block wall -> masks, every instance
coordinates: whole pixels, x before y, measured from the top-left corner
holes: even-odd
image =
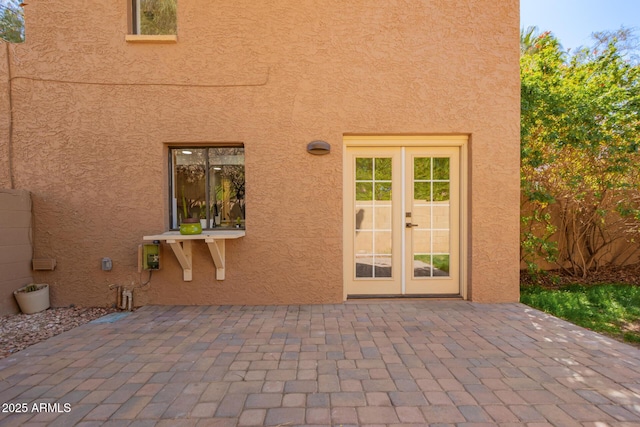
[[[32,282],[31,262],[32,258],[32,227],[31,198],[29,192],[21,190],[12,190],[0,189],[0,315],[19,313],[19,309],[13,295],[13,291]]]

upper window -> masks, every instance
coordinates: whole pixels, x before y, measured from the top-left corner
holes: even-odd
[[[170,186],[171,190],[170,217],[171,229],[177,229],[183,218],[200,218],[203,228],[208,229],[219,227],[228,228],[244,228],[245,222],[245,192],[244,147],[240,146],[230,147],[211,146],[213,147],[188,147],[170,148],[170,164],[172,172]]]
[[[132,14],[132,30],[133,34],[142,35],[177,35],[177,0],[131,0]]]
[[[21,43],[25,41],[24,20],[24,14],[21,2],[16,0],[6,0],[0,3],[0,38],[8,42],[15,43]]]

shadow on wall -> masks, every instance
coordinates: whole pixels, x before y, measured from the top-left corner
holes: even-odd
[[[12,292],[32,282],[32,274],[31,263],[33,254],[31,238],[32,210],[31,196],[28,191],[18,190],[0,189],[0,315],[16,314],[20,312]]]

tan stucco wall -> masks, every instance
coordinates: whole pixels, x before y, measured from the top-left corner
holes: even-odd
[[[32,282],[31,260],[32,260],[31,200],[29,192],[22,190],[12,190],[0,188],[0,315],[14,314],[20,311],[13,295],[13,291]]]
[[[329,0],[308,4],[290,0],[264,2],[193,0],[179,2],[177,44],[136,44],[124,42],[127,29],[126,0],[117,2],[49,0],[26,5],[27,42],[12,54],[15,187],[31,190],[35,209],[36,257],[57,258],[57,270],[35,275],[57,288],[51,304],[107,304],[116,300],[110,284],[130,286],[140,282],[135,253],[142,236],[167,230],[167,144],[243,142],[246,154],[247,236],[227,244],[226,281],[218,282],[205,244],[195,245],[193,282],[185,284],[172,251],[165,246],[162,271],[153,274],[150,286],[135,291],[135,304],[268,304],[337,302],[342,300],[342,138],[344,134],[468,134],[470,138],[470,296],[477,301],[514,301],[518,299],[519,35],[518,2],[485,0],[381,2]],[[328,156],[310,156],[304,148],[314,138],[329,141],[333,148]],[[101,272],[100,259],[112,257],[114,270]]]
[[[9,148],[10,114],[10,104],[8,86],[9,73],[7,57],[10,53],[11,49],[15,48],[15,45],[0,41],[0,188],[11,188],[12,184],[10,178]]]

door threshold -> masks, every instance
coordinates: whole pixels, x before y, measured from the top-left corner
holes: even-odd
[[[413,294],[409,295],[397,294],[363,294],[361,295],[347,295],[347,300],[359,300],[370,299],[374,300],[385,299],[393,299],[400,300],[415,299],[448,300],[464,300],[460,294]]]

